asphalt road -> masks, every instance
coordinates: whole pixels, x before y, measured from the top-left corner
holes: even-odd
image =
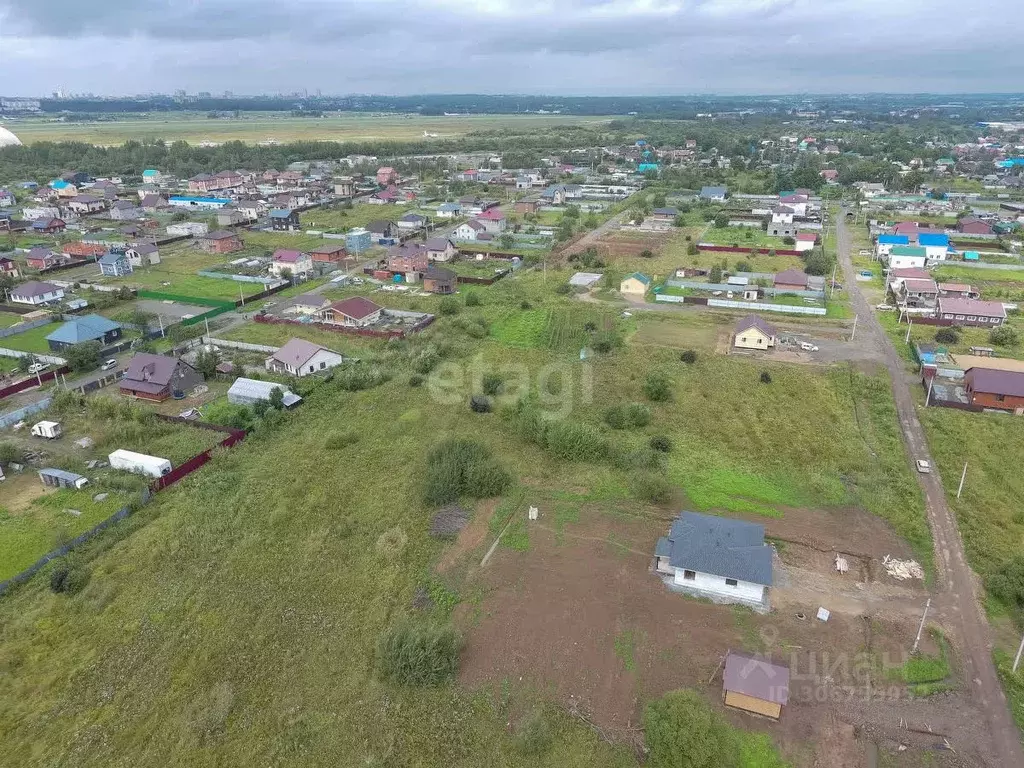
[[[948,505],[944,489],[930,454],[911,391],[915,381],[908,376],[903,360],[882,328],[856,280],[851,258],[851,241],[846,227],[844,211],[836,221],[839,259],[855,310],[859,317],[858,333],[865,333],[884,354],[883,361],[890,375],[902,433],[911,464],[917,459],[929,460],[933,468],[930,474],[915,473],[925,496],[926,510],[932,534],[938,572],[937,588],[943,593],[940,599],[947,605],[949,620],[958,634],[963,663],[971,697],[988,724],[989,765],[995,768],[1024,765],[1024,757],[1019,732],[1013,720],[993,663],[991,633],[975,590],[975,576],[967,563],[956,520]]]

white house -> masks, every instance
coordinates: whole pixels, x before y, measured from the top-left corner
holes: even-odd
[[[926,254],[927,263],[931,264],[937,261],[945,261],[949,253],[949,236],[945,234],[921,233],[918,236],[918,246],[924,249]]]
[[[326,348],[305,340],[293,337],[266,360],[266,368],[271,371],[302,377],[331,369],[343,363],[344,359],[343,355]]]
[[[781,205],[776,207],[772,211],[772,223],[780,223],[793,224],[794,208]]]
[[[881,258],[888,257],[892,249],[897,246],[909,246],[909,238],[907,235],[895,234],[879,234],[875,248],[875,253],[876,257]]]
[[[890,251],[888,257],[888,267],[891,269],[924,268],[927,260],[927,252],[925,248],[916,246],[893,246]]]
[[[311,255],[294,249],[279,249],[274,252],[272,262],[269,269],[274,276],[280,278],[286,269],[293,277],[301,277],[313,273],[313,264]]]
[[[457,256],[458,252],[454,244],[451,239],[443,237],[435,237],[426,241],[427,256],[429,261],[444,262],[448,262]]]
[[[10,292],[10,300],[14,303],[33,305],[42,305],[62,300],[65,294],[63,288],[50,283],[35,281],[30,281],[12,288]]]
[[[456,240],[476,240],[479,234],[487,231],[486,225],[474,219],[461,224],[453,230],[452,237]]]
[[[125,254],[133,267],[138,267],[154,265],[160,263],[160,257],[158,247],[147,243],[143,243],[127,248]]]
[[[817,235],[813,233],[798,233],[795,237],[795,250],[802,252],[812,250],[817,242]]]
[[[436,210],[436,215],[440,218],[448,219],[460,216],[462,212],[462,208],[460,204],[455,202],[446,202],[440,204]]]
[[[761,613],[769,610],[769,589],[773,582],[773,548],[765,543],[763,525],[711,515],[684,512],[672,523],[668,536],[660,538],[655,546],[656,572],[671,589],[707,598],[719,603],[736,603],[746,605]]]

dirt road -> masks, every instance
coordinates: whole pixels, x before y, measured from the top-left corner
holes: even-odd
[[[851,243],[845,224],[845,209],[836,221],[839,259],[846,284],[852,287],[850,293],[853,306],[859,317],[859,332],[869,336],[879,350],[884,350],[884,362],[892,378],[895,401],[910,461],[920,458],[932,461],[932,474],[917,474],[926,502],[926,508],[933,537],[938,573],[937,587],[945,593],[942,598],[950,608],[949,623],[957,631],[970,695],[988,723],[989,764],[994,768],[1024,765],[1024,752],[991,658],[990,630],[975,592],[975,576],[966,561],[963,545],[954,516],[947,503],[945,493],[931,457],[911,392],[912,381],[901,358],[880,324],[856,281],[850,253]]]

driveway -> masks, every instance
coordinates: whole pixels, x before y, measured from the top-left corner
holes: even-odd
[[[991,657],[992,642],[989,627],[975,592],[975,575],[967,564],[961,537],[937,472],[934,468],[931,474],[915,474],[924,494],[927,514],[932,534],[938,572],[937,587],[942,592],[941,599],[949,608],[947,615],[948,623],[958,632],[964,669],[972,699],[982,714],[988,726],[987,744],[991,755],[989,764],[994,768],[1024,765],[1024,756],[1017,727],[1013,721]],[[915,384],[889,337],[883,330],[856,280],[851,258],[851,238],[845,227],[845,209],[836,219],[839,259],[854,308],[860,319],[858,334],[863,334],[884,352],[884,363],[889,372],[902,432],[911,466],[915,459],[926,459],[935,467],[917,413],[911,389]]]

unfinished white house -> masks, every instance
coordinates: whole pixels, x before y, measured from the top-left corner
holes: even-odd
[[[764,542],[764,527],[758,524],[684,511],[672,524],[668,536],[659,538],[655,552],[655,570],[667,586],[674,590],[709,599],[717,603],[733,603],[746,605],[760,612],[769,612],[769,589],[772,584],[773,548]]]

